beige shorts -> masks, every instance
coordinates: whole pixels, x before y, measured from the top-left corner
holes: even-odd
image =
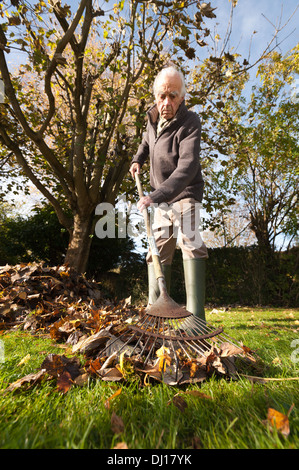
[[[155,208],[154,211],[152,227],[157,246],[162,264],[171,264],[173,259],[175,249],[177,245],[181,248],[183,259],[198,258],[208,258],[208,252],[200,234],[200,210],[201,204],[193,198],[186,198],[169,205],[164,203]],[[152,263],[151,253],[150,249],[146,257],[147,263]]]

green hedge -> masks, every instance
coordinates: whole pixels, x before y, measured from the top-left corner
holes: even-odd
[[[287,252],[275,253],[270,256],[263,256],[257,246],[245,247],[221,248],[209,249],[209,257],[207,261],[206,278],[206,303],[214,305],[263,305],[294,308],[299,307],[299,280],[298,276],[299,254],[299,248],[293,248]],[[185,297],[182,265],[180,253],[177,250],[174,261],[172,279],[171,295],[177,302],[185,302]]]

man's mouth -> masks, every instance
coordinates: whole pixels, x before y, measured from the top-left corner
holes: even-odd
[[[165,107],[162,111],[162,115],[163,114],[167,115],[172,114],[172,109],[170,108],[165,109]]]

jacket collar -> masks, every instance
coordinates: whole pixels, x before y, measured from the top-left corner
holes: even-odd
[[[147,114],[149,119],[152,124],[157,124],[157,123],[159,116],[159,111],[158,113],[157,105],[155,104],[148,110]],[[184,100],[180,105],[176,114],[172,120],[170,121],[172,122],[178,120],[184,116],[188,110],[188,108],[187,108]]]

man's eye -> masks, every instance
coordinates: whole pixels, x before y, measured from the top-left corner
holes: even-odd
[[[164,101],[166,97],[166,96],[170,96],[168,97],[172,100],[176,98],[177,97],[177,93],[173,92],[175,93],[169,93],[169,95],[163,94],[159,95],[160,100]]]

